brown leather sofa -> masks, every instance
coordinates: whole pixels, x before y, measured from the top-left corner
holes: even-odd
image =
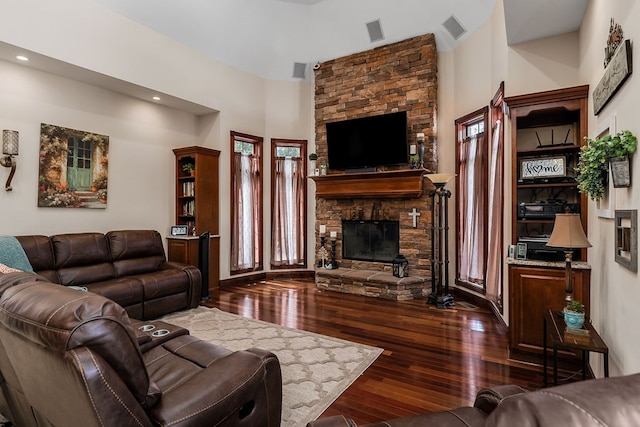
[[[105,233],[79,233],[48,236],[36,235],[16,236],[24,250],[34,271],[51,282],[69,286],[83,287],[90,291],[104,296],[124,307],[130,317],[137,319],[149,319],[179,310],[196,307],[201,300],[201,274],[197,268],[173,262],[167,262],[160,234],[153,230],[122,230]]]
[[[200,340],[190,335],[185,329],[157,321],[131,321],[125,310],[115,302],[90,292],[84,292],[42,281],[33,281],[34,273],[0,274],[0,412],[19,427],[44,426],[225,426],[276,427],[280,425],[282,396],[280,364],[274,354],[256,349],[235,352]],[[157,330],[166,330],[165,336],[155,337]]]
[[[370,424],[364,427],[473,427],[477,426],[490,427],[633,427],[640,426],[640,373],[626,376],[583,381],[529,392],[517,386],[507,385],[483,389],[477,395],[473,407],[463,407],[441,412],[416,415],[378,423]],[[306,427],[356,427],[356,423],[349,419],[341,416],[326,417],[310,423]]]

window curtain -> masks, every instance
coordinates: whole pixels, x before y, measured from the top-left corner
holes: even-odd
[[[464,189],[459,196],[459,211],[463,214],[459,215],[460,245],[460,280],[484,287],[485,269],[485,246],[486,238],[484,229],[485,217],[487,211],[482,193],[486,190],[483,186],[482,175],[484,165],[485,135],[481,133],[462,141],[460,148],[460,162],[459,166],[460,180],[460,188]]]
[[[274,266],[295,266],[304,262],[304,234],[302,229],[304,209],[304,189],[303,164],[301,158],[275,158],[275,173],[273,213],[272,236],[272,262]]]
[[[502,131],[501,120],[497,120],[493,131],[493,135],[491,143],[491,153],[489,175],[488,212],[488,240],[486,276],[486,295],[487,299],[497,302],[501,302],[502,265],[503,215],[503,146],[500,144]]]
[[[231,271],[257,268],[259,261],[259,251],[258,244],[260,240],[258,235],[259,231],[257,223],[259,204],[259,191],[260,187],[258,171],[258,157],[234,152],[234,166],[233,189],[235,196],[236,204],[234,208],[233,227],[233,235],[238,238],[232,238],[231,251]]]

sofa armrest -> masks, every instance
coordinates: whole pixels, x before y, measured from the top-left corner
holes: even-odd
[[[481,389],[477,394],[475,399],[474,406],[488,415],[506,398],[512,396],[525,393],[528,391],[516,385],[500,385],[495,387]]]
[[[233,352],[218,358],[216,354],[205,355],[202,351],[218,353],[213,347],[196,344],[191,350],[185,347],[176,350],[178,355],[196,363],[202,362],[213,356],[205,367],[198,372],[192,372],[186,377],[163,390],[161,400],[148,411],[149,415],[156,425],[170,425],[175,427],[188,426],[238,425],[245,427],[276,427],[280,425],[282,406],[282,379],[279,361],[275,355],[269,352],[255,349]],[[168,365],[163,368],[162,372],[172,368]],[[188,342],[183,339],[179,344],[184,344]],[[178,366],[183,366],[183,362],[179,362]]]
[[[189,301],[189,308],[194,308],[199,305],[202,295],[202,276],[200,270],[194,266],[171,261],[165,261],[160,267],[160,269],[175,269],[183,271],[188,276],[191,287]]]

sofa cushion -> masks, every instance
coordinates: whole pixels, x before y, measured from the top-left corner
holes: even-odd
[[[58,272],[60,283],[66,285],[82,286],[88,283],[104,281],[115,277],[107,241],[102,233],[76,233],[55,235],[51,237],[56,268]]]
[[[118,373],[138,402],[145,406],[150,406],[158,399],[159,393],[155,385],[150,382],[138,344],[137,339],[125,310],[114,302],[91,292],[80,292],[63,286],[42,282],[32,282],[18,285],[6,290],[0,299],[0,323],[3,327],[12,331],[35,343],[61,353],[80,347],[86,347],[100,356]],[[42,305],[43,300],[48,302]]]
[[[106,236],[109,242],[110,253],[113,263],[114,270],[117,277],[147,273],[158,270],[166,260],[161,236],[156,230],[121,230],[108,232]]]
[[[117,302],[124,307],[142,303],[144,298],[143,293],[142,283],[134,277],[122,277],[100,282],[92,283],[88,283],[85,285],[88,291],[95,293]]]
[[[52,271],[56,270],[52,244],[49,237],[41,235],[28,235],[26,236],[16,236],[16,238],[20,243],[24,250],[34,271],[38,272],[45,271]]]

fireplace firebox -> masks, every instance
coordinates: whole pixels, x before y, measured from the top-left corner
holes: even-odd
[[[348,259],[364,261],[383,262],[392,262],[393,258],[399,254],[399,221],[373,221],[351,220],[342,220],[342,255],[343,259]]]

